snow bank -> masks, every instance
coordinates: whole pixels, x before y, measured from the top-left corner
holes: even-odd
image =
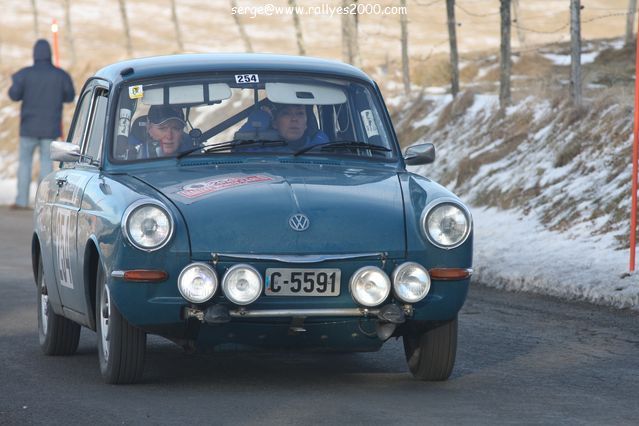
[[[396,104],[402,106],[394,114],[398,134],[405,144],[434,142],[438,157],[434,164],[410,168],[414,172],[436,180],[455,192],[472,207],[475,225],[475,281],[486,285],[508,290],[540,293],[619,308],[639,309],[639,273],[629,274],[630,197],[631,193],[632,97],[604,91],[586,100],[583,108],[575,110],[560,92],[549,98],[532,95],[518,101],[501,113],[497,95],[463,93],[451,102],[450,96],[427,93]]]
[[[17,183],[15,178],[10,178],[6,179],[0,179],[0,205],[10,205],[15,202],[16,194],[16,185]],[[36,191],[37,191],[37,183],[32,182],[30,188],[30,203],[33,207],[34,204]]]
[[[427,95],[430,111],[411,125],[412,131],[423,126],[421,135],[416,142],[434,141],[438,150],[435,164],[413,168],[413,171],[442,182],[471,204],[475,223],[475,281],[502,289],[548,294],[570,300],[579,300],[621,308],[639,309],[639,274],[627,275],[629,251],[624,243],[629,231],[630,156],[632,121],[628,119],[627,107],[613,100],[593,101],[586,111],[573,111],[565,104],[529,97],[513,105],[501,116],[496,95],[476,95],[462,114],[451,112],[469,103],[458,98],[456,106],[448,98],[433,99],[433,95]],[[405,114],[415,105],[406,105]],[[450,114],[442,124],[442,114]]]
[[[608,248],[613,241],[596,241],[588,238],[570,239],[564,234],[547,230],[534,217],[519,215],[511,211],[503,211],[493,208],[476,208],[472,209],[475,229],[474,280],[489,286],[516,291],[525,291],[551,295],[570,300],[578,300],[621,308],[639,309],[639,274],[630,275],[626,273],[628,269],[629,250],[612,250]]]

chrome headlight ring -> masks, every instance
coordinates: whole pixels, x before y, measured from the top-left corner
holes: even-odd
[[[405,303],[416,303],[424,299],[430,290],[431,284],[430,276],[426,268],[418,263],[409,261],[397,266],[392,275],[392,280],[395,297]]]
[[[224,275],[222,281],[222,290],[226,298],[237,305],[243,306],[248,305],[256,301],[262,294],[264,286],[263,278],[257,269],[250,265],[246,264],[236,264],[229,268]]]
[[[373,307],[381,305],[388,297],[390,293],[392,285],[391,281],[385,271],[378,267],[374,266],[364,266],[356,271],[351,277],[349,283],[349,289],[352,297],[355,302],[362,306],[369,307]]]
[[[448,250],[458,247],[464,243],[470,235],[472,228],[472,215],[468,209],[456,199],[448,197],[443,197],[435,200],[427,205],[422,214],[420,220],[420,224],[421,232],[428,241],[437,247]],[[460,238],[452,244],[443,244],[433,237],[429,231],[429,219],[434,212],[446,206],[451,206],[461,212],[465,219],[465,228]]]
[[[219,281],[215,269],[203,262],[195,262],[186,266],[180,273],[178,279],[178,289],[181,295],[188,301],[194,303],[204,303],[211,299],[215,294],[219,285]]]
[[[168,208],[162,203],[153,199],[140,199],[128,206],[123,215],[121,226],[122,232],[129,243],[138,249],[143,251],[150,252],[158,250],[165,246],[171,239],[174,233],[175,225],[173,217]],[[135,240],[132,236],[129,228],[130,222],[134,214],[147,206],[157,209],[165,216],[168,228],[168,232],[164,233],[166,234],[158,244],[146,246]]]

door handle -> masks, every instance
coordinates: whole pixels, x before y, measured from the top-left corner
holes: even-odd
[[[62,178],[58,178],[56,179],[57,185],[60,188],[67,183],[67,181],[66,177]]]

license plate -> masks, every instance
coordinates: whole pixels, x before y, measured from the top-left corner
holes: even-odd
[[[338,269],[314,269],[310,270],[304,269],[274,268],[266,269],[265,286],[266,284],[265,293],[268,296],[338,296],[340,292],[340,281],[341,271]]]

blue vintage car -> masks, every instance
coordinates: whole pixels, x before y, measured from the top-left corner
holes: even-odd
[[[337,62],[310,58],[267,55],[223,55],[182,55],[130,60],[105,67],[88,80],[81,91],[67,142],[52,142],[52,157],[63,165],[41,182],[37,193],[32,244],[33,269],[38,289],[38,323],[41,349],[48,355],[72,355],[77,349],[81,325],[96,332],[101,374],[107,383],[129,383],[141,380],[147,333],[162,335],[189,350],[251,347],[272,350],[377,351],[387,339],[402,337],[409,370],[420,380],[446,380],[452,372],[456,354],[457,315],[466,298],[472,267],[472,221],[470,212],[457,197],[433,181],[406,171],[406,166],[433,162],[433,144],[413,145],[402,154],[390,119],[376,83],[359,69]]]

